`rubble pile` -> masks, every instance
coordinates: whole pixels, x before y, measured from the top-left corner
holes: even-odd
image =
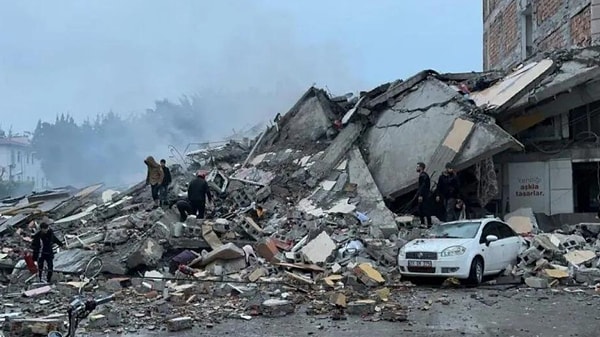
[[[179,331],[198,325],[209,326],[227,318],[251,319],[255,314],[272,317],[296,313],[302,303],[310,314],[329,313],[334,320],[351,315],[394,321],[406,321],[408,309],[395,300],[391,289],[408,286],[398,282],[395,266],[399,247],[424,233],[413,225],[412,216],[397,216],[388,209],[384,200],[397,200],[414,192],[417,182],[415,163],[425,162],[434,182],[446,163],[452,163],[458,171],[481,163],[476,190],[473,197],[485,205],[498,191],[492,156],[512,148],[524,148],[491,117],[511,107],[520,97],[536,87],[538,79],[552,69],[552,59],[534,62],[506,76],[498,72],[441,74],[429,69],[407,79],[384,84],[357,97],[350,95],[332,98],[323,90],[311,87],[286,114],[278,114],[267,128],[253,140],[230,141],[214,148],[213,143],[186,154],[178,164],[170,165],[173,180],[169,190],[169,205],[154,209],[149,188],[142,182],[124,191],[103,190],[102,184],[80,189],[65,188],[4,200],[0,203],[0,309],[12,336],[40,333],[64,324],[64,305],[81,290],[87,297],[117,293],[117,300],[100,308],[83,323],[88,330],[127,331],[142,329]],[[507,220],[519,234],[530,235],[531,248],[522,254],[520,263],[508,273],[524,277],[528,285],[540,287],[558,282],[589,282],[597,276],[596,227],[582,227],[562,233],[541,234],[525,212]],[[55,255],[56,285],[37,284],[23,259],[40,222],[48,222],[67,247]],[[173,204],[186,197],[187,185],[197,170],[204,170],[215,199],[203,220],[190,216],[182,223]],[[89,270],[102,260],[99,276]]]
[[[55,191],[4,201],[0,212],[3,216],[2,230],[1,281],[5,290],[0,303],[14,335],[24,332],[23,324],[50,319],[53,323],[41,329],[55,329],[57,324],[66,324],[64,306],[81,290],[87,296],[100,296],[116,292],[117,300],[98,309],[83,325],[87,330],[133,331],[141,329],[179,331],[197,325],[211,325],[227,318],[249,319],[257,315],[273,317],[295,313],[300,304],[307,304],[309,314],[331,313],[334,319],[343,319],[347,314],[396,321],[407,321],[407,308],[390,300],[390,289],[385,286],[396,282],[393,273],[398,249],[405,241],[398,239],[398,227],[391,212],[386,207],[358,149],[333,152],[335,165],[323,166],[324,161],[331,161],[331,147],[321,144],[297,150],[277,145],[281,149],[249,155],[257,148],[256,142],[251,146],[230,144],[210,151],[214,156],[201,151],[190,153],[186,159],[186,166],[172,165],[173,183],[169,189],[171,207],[153,208],[149,189],[142,182],[123,192],[103,191],[101,184],[78,191]],[[25,268],[23,256],[39,223],[44,221],[52,223],[52,228],[68,247],[55,255],[56,284],[48,285],[36,283],[37,277]],[[190,216],[181,224],[174,202],[186,195],[187,184],[198,168],[208,170],[207,180],[215,198],[213,207],[207,211],[207,220]],[[102,260],[101,274],[88,281],[86,267],[95,257]]]

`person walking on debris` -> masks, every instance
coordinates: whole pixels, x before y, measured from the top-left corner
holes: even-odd
[[[183,222],[187,219],[187,216],[193,214],[199,219],[204,218],[206,206],[206,198],[210,202],[212,202],[212,196],[208,184],[205,179],[206,172],[198,171],[195,178],[189,183],[187,195],[187,200],[181,200],[176,203],[180,214],[180,221]]]
[[[161,206],[167,205],[168,188],[172,181],[172,177],[169,169],[166,165],[166,161],[165,159],[161,159],[160,161],[160,165],[163,171],[164,175],[164,177],[159,189],[159,195]]]
[[[459,220],[453,217],[455,212],[453,210],[456,204],[457,199],[459,194],[460,183],[457,175],[451,163],[446,163],[444,172],[439,176],[437,186],[437,190],[442,197],[446,210],[446,221],[452,221]]]
[[[42,275],[45,262],[47,265],[47,282],[50,283],[53,275],[53,266],[54,252],[53,245],[56,244],[61,247],[64,246],[63,242],[58,239],[51,228],[49,228],[49,224],[44,222],[40,226],[40,230],[33,235],[31,247],[33,251],[33,258],[38,262],[38,276],[41,283],[42,281]]]
[[[164,177],[164,173],[162,168],[155,160],[152,156],[148,156],[144,161],[148,169],[147,173],[146,184],[151,185],[152,197],[155,204],[155,208],[159,206],[159,189],[163,181]]]
[[[425,171],[426,165],[420,161],[417,165],[417,173],[419,173],[418,184],[417,196],[418,208],[421,224],[424,225],[425,223],[425,218],[427,221],[427,226],[431,226],[432,223],[430,210],[429,207],[430,191],[431,187],[430,179],[429,175]]]

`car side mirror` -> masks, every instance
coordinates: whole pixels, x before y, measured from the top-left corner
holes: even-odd
[[[486,238],[486,245],[488,245],[488,247],[490,243],[498,240],[498,237],[494,235],[487,235]]]

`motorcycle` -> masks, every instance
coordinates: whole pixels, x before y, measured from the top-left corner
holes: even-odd
[[[91,298],[84,300],[80,297],[76,297],[69,305],[67,309],[69,324],[67,334],[63,335],[62,333],[57,331],[53,331],[48,334],[48,337],[74,337],[78,326],[81,320],[85,319],[91,312],[95,310],[97,306],[110,302],[114,299],[114,294],[106,297],[97,299]]]

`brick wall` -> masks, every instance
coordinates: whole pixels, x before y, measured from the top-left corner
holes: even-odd
[[[586,47],[591,45],[591,5],[587,5],[586,7],[570,19],[570,41],[571,45],[579,47]]]
[[[484,21],[484,69],[495,68],[503,68],[508,63],[512,63],[515,57],[518,52],[521,39],[519,33],[520,28],[519,25],[517,9],[517,1],[505,0],[491,0],[489,3],[488,15]]]
[[[525,57],[525,17],[523,11],[527,6],[531,9],[532,27],[533,52],[548,51],[575,46],[582,47],[591,45],[591,11],[590,6],[591,0],[484,0],[484,29],[484,69],[508,69],[523,61]]]

